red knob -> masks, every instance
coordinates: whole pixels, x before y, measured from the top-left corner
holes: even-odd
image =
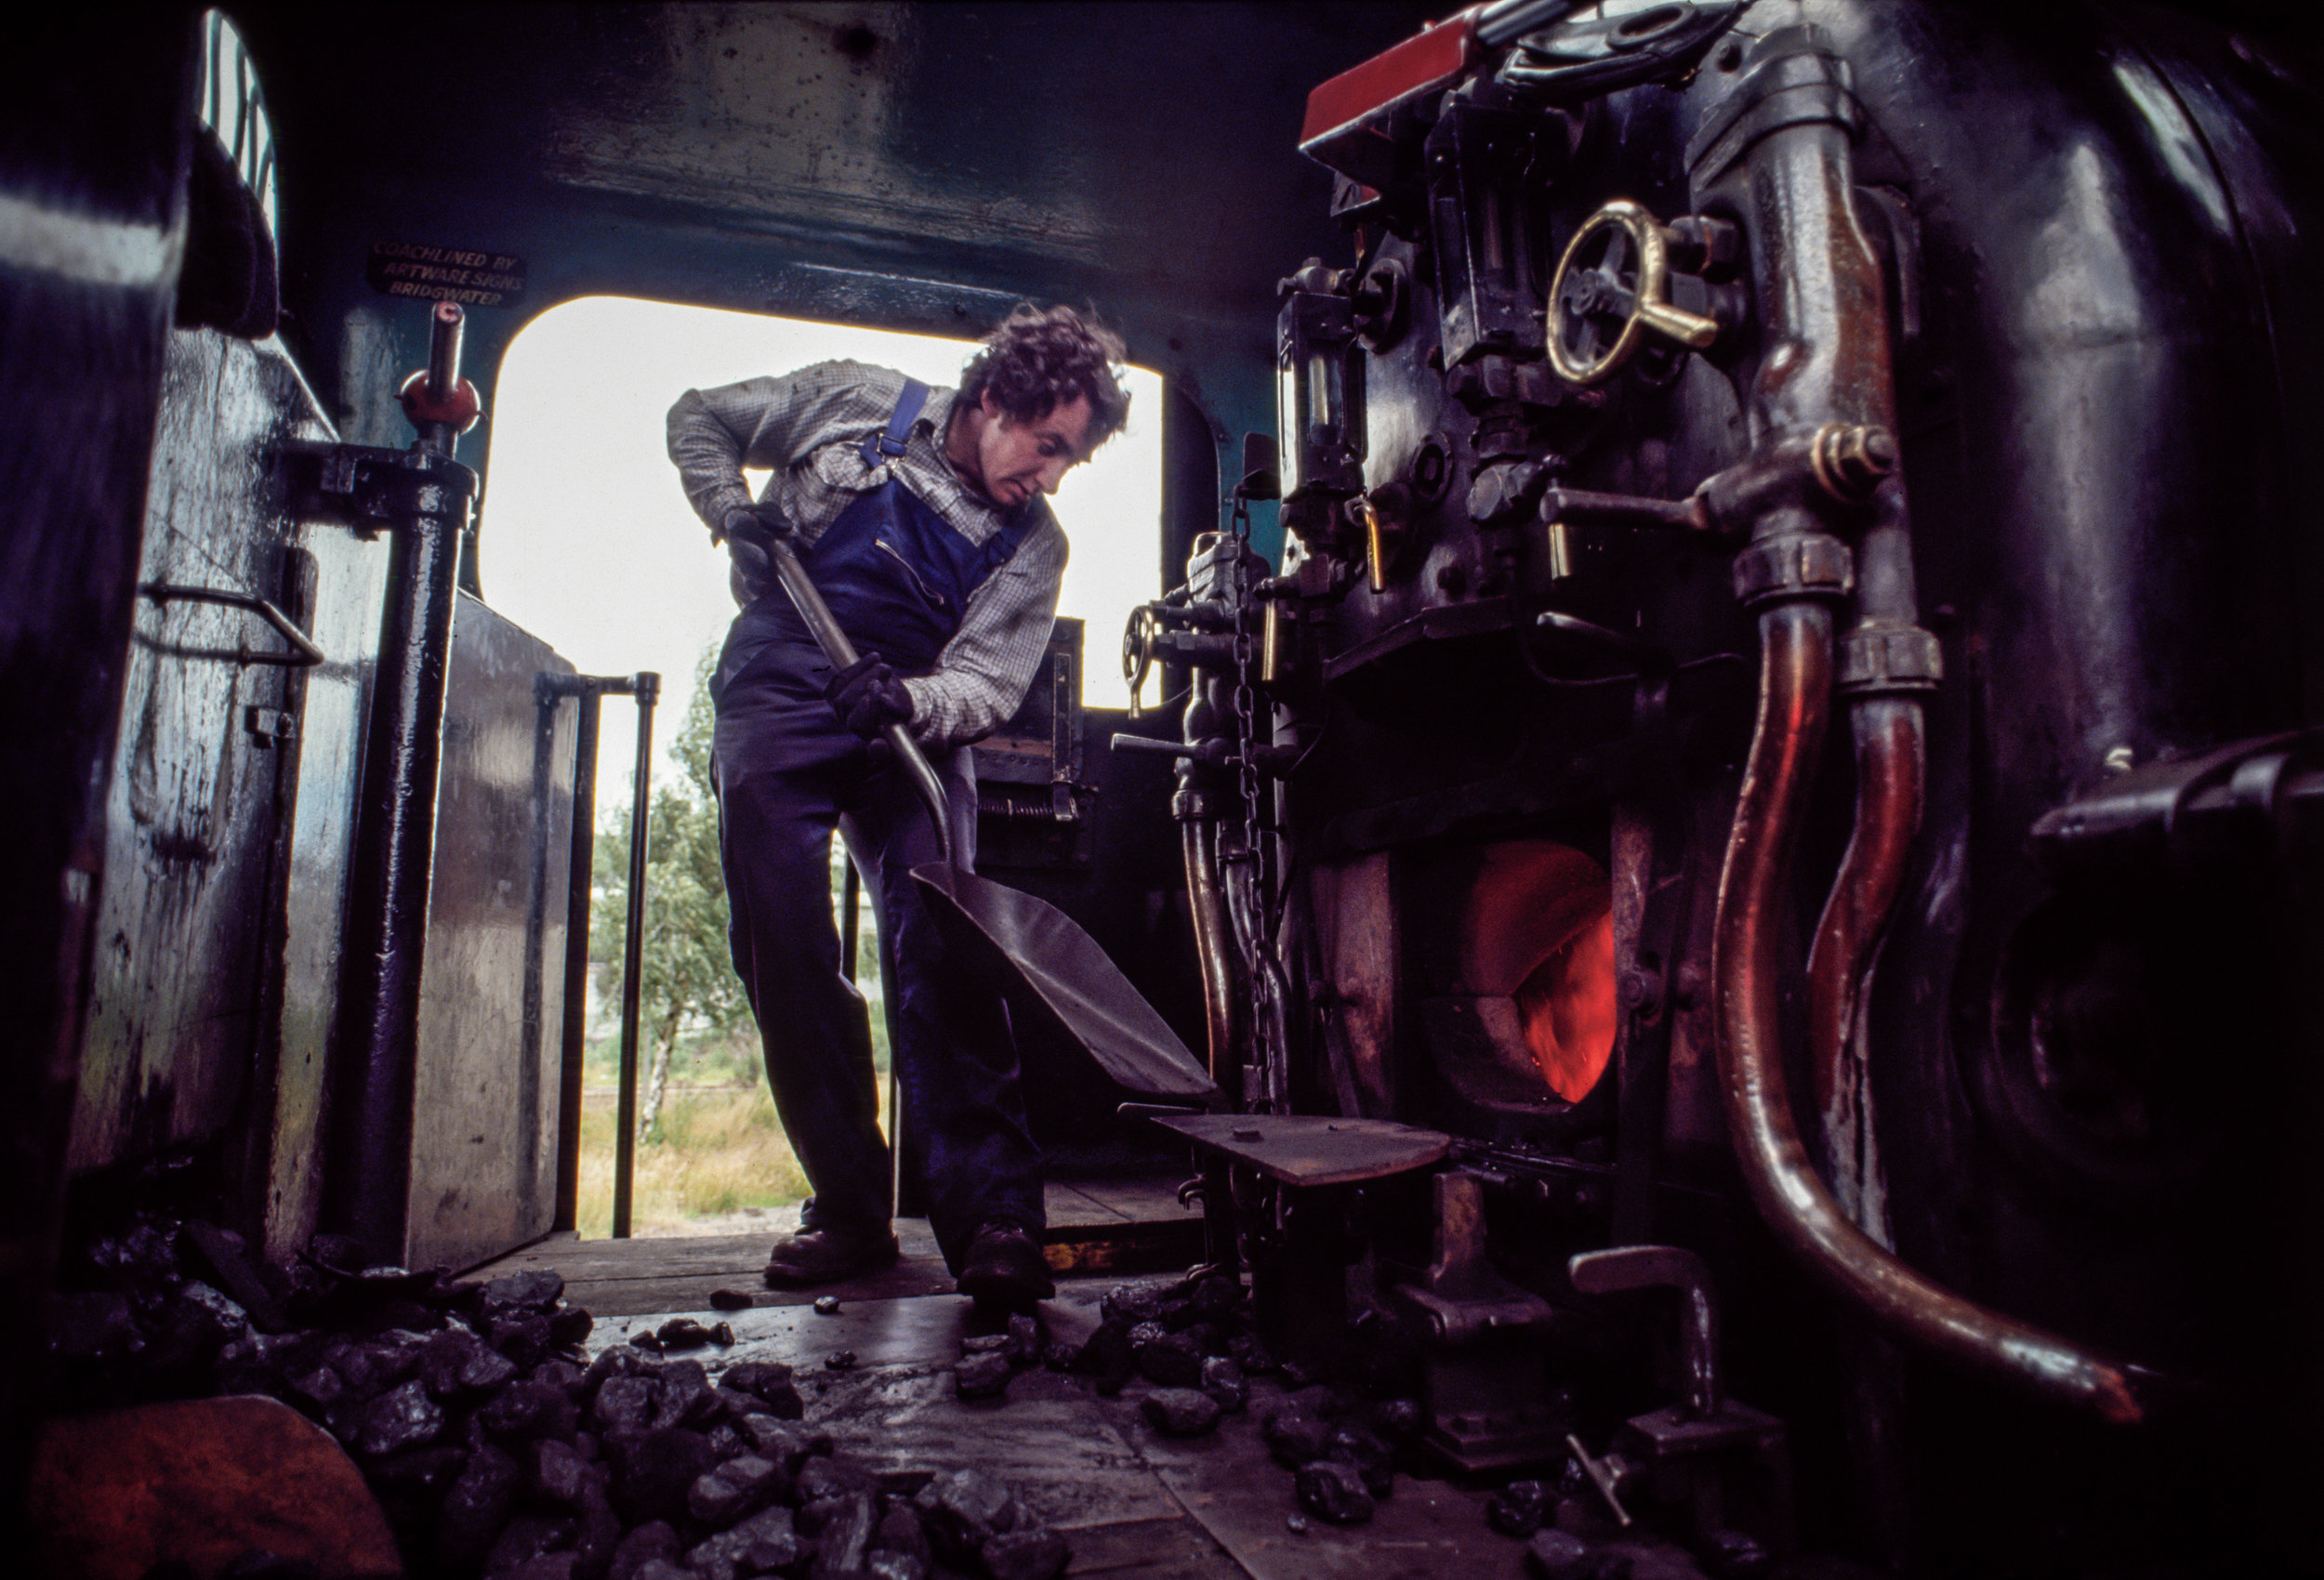
[[[429,397],[428,374],[425,370],[412,374],[400,388],[399,395],[407,416],[416,426],[430,423],[451,424],[456,433],[464,433],[474,426],[482,413],[482,400],[472,382],[461,377],[448,399],[440,402]]]

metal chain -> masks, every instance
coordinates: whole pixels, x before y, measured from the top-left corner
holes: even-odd
[[[1259,722],[1257,606],[1250,566],[1250,524],[1248,500],[1237,496],[1231,520],[1234,557],[1232,574],[1234,682],[1232,704],[1237,731],[1236,782],[1242,807],[1242,859],[1230,881],[1231,888],[1247,886],[1242,919],[1245,925],[1246,977],[1250,992],[1250,1032],[1261,1077],[1261,1096],[1269,1111],[1282,1112],[1288,1097],[1282,975],[1274,946],[1278,923],[1267,820],[1262,813],[1263,784],[1258,763]]]

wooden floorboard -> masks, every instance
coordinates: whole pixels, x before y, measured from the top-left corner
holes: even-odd
[[[584,1240],[556,1235],[474,1269],[469,1276],[484,1280],[521,1271],[553,1269],[565,1279],[568,1299],[605,1322],[655,1313],[710,1311],[718,1295],[748,1298],[751,1308],[807,1305],[825,1293],[851,1301],[953,1294],[954,1284],[925,1218],[898,1219],[900,1260],[890,1268],[809,1290],[769,1290],[759,1278],[777,1233]],[[1058,1276],[1117,1278],[1185,1268],[1200,1258],[1200,1217],[1179,1205],[1170,1180],[1049,1181],[1046,1190],[1048,1259]]]

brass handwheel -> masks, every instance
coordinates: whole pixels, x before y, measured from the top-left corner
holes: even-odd
[[[1714,321],[1670,304],[1667,232],[1646,209],[1622,199],[1605,204],[1580,226],[1565,247],[1549,294],[1549,355],[1553,367],[1569,383],[1585,386],[1602,382],[1631,360],[1649,330],[1699,351],[1713,344],[1719,330]]]

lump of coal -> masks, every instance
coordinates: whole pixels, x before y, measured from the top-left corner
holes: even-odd
[[[568,1306],[550,1313],[548,1319],[548,1335],[552,1343],[561,1346],[578,1345],[588,1338],[594,1327],[594,1320],[587,1309]]]
[[[876,1555],[883,1552],[912,1558],[924,1568],[931,1556],[929,1541],[918,1514],[908,1502],[891,1499],[872,1538],[871,1548]]]
[[[824,1363],[826,1370],[837,1372],[854,1369],[858,1363],[858,1357],[852,1350],[842,1350],[827,1355]]]
[[[1393,1487],[1393,1451],[1378,1436],[1357,1423],[1344,1423],[1335,1428],[1326,1445],[1326,1456],[1354,1467],[1362,1477],[1368,1492],[1377,1500],[1385,1500]]]
[[[530,1485],[537,1496],[549,1503],[567,1509],[578,1511],[601,1484],[604,1471],[582,1456],[570,1443],[550,1439],[537,1444]]]
[[[1221,1410],[1229,1413],[1241,1411],[1247,1402],[1248,1385],[1239,1366],[1231,1358],[1216,1356],[1206,1358],[1202,1364],[1201,1382],[1202,1390],[1216,1401]]]
[[[857,1494],[870,1495],[878,1492],[878,1479],[868,1470],[852,1462],[832,1458],[826,1454],[809,1458],[800,1468],[797,1476],[797,1496],[801,1505],[843,1498]]]
[[[795,1530],[790,1509],[770,1507],[700,1543],[686,1555],[685,1562],[695,1580],[733,1580],[737,1577],[780,1572],[797,1568],[806,1552]]]
[[[927,1573],[926,1560],[909,1554],[874,1549],[866,1558],[866,1573],[877,1580],[924,1580]]]
[[[562,1297],[565,1286],[561,1275],[548,1269],[513,1273],[492,1280],[483,1286],[483,1305],[487,1313],[516,1311],[548,1312]]]
[[[1185,1334],[1170,1334],[1152,1324],[1133,1331],[1132,1355],[1138,1371],[1159,1387],[1195,1389],[1200,1385],[1203,1356],[1199,1347]]]
[[[1396,1398],[1384,1401],[1372,1408],[1370,1417],[1375,1429],[1391,1442],[1401,1443],[1409,1442],[1419,1434],[1426,1417],[1418,1401],[1407,1398]]]
[[[550,1319],[538,1314],[522,1313],[486,1319],[486,1338],[494,1349],[508,1358],[521,1368],[529,1368],[542,1359],[553,1346]]]
[[[709,1302],[714,1309],[723,1311],[738,1310],[750,1309],[755,1303],[754,1297],[746,1292],[728,1288],[720,1288],[710,1292]]]
[[[760,1401],[765,1413],[781,1419],[797,1420],[803,1417],[803,1402],[793,1379],[791,1367],[778,1363],[746,1363],[725,1368],[720,1379],[722,1387],[748,1394]]]
[[[1022,1512],[1011,1492],[997,1480],[971,1468],[939,1473],[913,1499],[939,1555],[956,1562],[964,1562],[978,1554],[995,1535],[1015,1529]]]
[[[1491,1498],[1487,1506],[1487,1522],[1498,1532],[1522,1539],[1529,1537],[1549,1520],[1553,1510],[1556,1492],[1550,1484],[1537,1480],[1515,1481]]]
[[[655,1332],[655,1336],[666,1349],[689,1349],[702,1347],[711,1342],[712,1333],[693,1318],[677,1316],[663,1323]]]
[[[1301,1506],[1328,1521],[1343,1525],[1367,1522],[1372,1516],[1376,1505],[1355,1467],[1337,1460],[1323,1459],[1300,1467],[1296,1474],[1295,1490]]]
[[[1013,1375],[1009,1357],[998,1351],[966,1355],[956,1367],[956,1384],[959,1398],[971,1400],[998,1397],[1005,1393]]]
[[[1696,1555],[1710,1580],[1763,1580],[1772,1568],[1772,1558],[1764,1547],[1748,1534],[1731,1529],[1719,1529],[1709,1534],[1698,1543]]]
[[[1163,1388],[1155,1389],[1141,1402],[1142,1412],[1152,1424],[1166,1435],[1182,1437],[1200,1435],[1215,1429],[1221,1415],[1220,1402],[1205,1392],[1188,1389]]]
[[[678,1428],[657,1428],[640,1432],[609,1436],[604,1446],[611,1477],[610,1491],[616,1508],[633,1521],[676,1513],[684,1508],[689,1488],[715,1463],[708,1441],[699,1434]]]
[[[433,1335],[421,1348],[417,1360],[418,1374],[432,1396],[444,1401],[458,1401],[486,1394],[507,1384],[518,1375],[515,1363],[482,1343],[470,1331],[456,1326]]]
[[[841,1309],[841,1303],[837,1296],[826,1294],[815,1297],[812,1306],[818,1315],[831,1315],[838,1314]]]
[[[1248,1376],[1264,1376],[1276,1370],[1279,1363],[1257,1335],[1236,1334],[1229,1342],[1228,1353]]]
[[[1117,1392],[1136,1369],[1130,1329],[1109,1322],[1101,1323],[1076,1352],[1069,1365],[1073,1372],[1099,1379],[1101,1391]]]
[[[48,1330],[51,1351],[63,1360],[117,1360],[143,1343],[127,1296],[112,1292],[59,1295],[54,1297],[49,1313]]]
[[[570,1440],[580,1426],[578,1407],[564,1390],[543,1381],[528,1380],[512,1383],[476,1414],[476,1422],[494,1436],[524,1440],[549,1438]]]
[[[477,1569],[507,1520],[521,1478],[517,1465],[508,1455],[487,1445],[471,1454],[464,1469],[444,1495],[436,1532],[436,1552],[443,1568],[456,1572]]]
[[[1041,1362],[1046,1348],[1044,1332],[1037,1317],[1022,1312],[1011,1314],[1008,1322],[1007,1352],[1012,1365],[1021,1369],[1030,1367]]]
[[[1540,1530],[1531,1537],[1526,1555],[1529,1570],[1540,1580],[1597,1580],[1603,1568],[1584,1541],[1564,1531],[1552,1527]],[[1621,1572],[1627,1575],[1629,1566],[1625,1562]]]
[[[592,1406],[591,1419],[607,1433],[633,1432],[644,1429],[654,1421],[656,1379],[640,1376],[616,1376],[607,1378],[597,1391]]]
[[[574,1580],[581,1573],[579,1556],[574,1551],[561,1550],[539,1554],[513,1569],[487,1571],[494,1580]]]
[[[1051,1580],[1063,1573],[1071,1555],[1064,1538],[1044,1527],[1027,1527],[994,1535],[984,1546],[980,1556],[988,1573],[996,1580]]]
[[[1286,1468],[1296,1470],[1302,1466],[1324,1458],[1332,1430],[1327,1423],[1299,1408],[1284,1408],[1266,1416],[1262,1423],[1262,1437],[1274,1459]]]
[[[818,1575],[851,1576],[863,1573],[878,1521],[876,1498],[868,1492],[856,1492],[824,1503],[820,1508],[813,1573]]]
[[[665,1364],[654,1385],[654,1425],[659,1426],[694,1426],[706,1424],[720,1413],[722,1408],[709,1384],[705,1368],[695,1362],[676,1362]]]
[[[607,1580],[633,1580],[647,1563],[656,1561],[674,1562],[683,1548],[675,1529],[666,1521],[655,1521],[636,1526],[616,1544]]]
[[[1102,1322],[1119,1325],[1126,1329],[1158,1319],[1163,1301],[1159,1293],[1154,1289],[1124,1284],[1109,1292],[1101,1298],[1100,1309]]]
[[[710,1527],[722,1530],[779,1498],[788,1482],[778,1464],[755,1455],[745,1455],[720,1465],[698,1478],[687,1492],[687,1508],[694,1519]]]
[[[570,1543],[575,1528],[572,1520],[521,1512],[510,1519],[494,1543],[485,1560],[484,1571],[489,1575],[510,1574],[543,1555]]]
[[[424,1384],[416,1379],[391,1389],[364,1406],[358,1420],[353,1446],[358,1453],[373,1459],[424,1446],[442,1433],[446,1419],[442,1408],[430,1399]]]
[[[460,1475],[469,1456],[467,1449],[454,1446],[439,1445],[379,1458],[365,1467],[366,1479],[375,1490],[389,1494],[418,1499],[440,1493]]]
[[[832,1445],[827,1435],[813,1432],[769,1415],[756,1414],[744,1416],[735,1425],[757,1455],[777,1465],[786,1479],[796,1479],[808,1459],[816,1454],[829,1455]]]

